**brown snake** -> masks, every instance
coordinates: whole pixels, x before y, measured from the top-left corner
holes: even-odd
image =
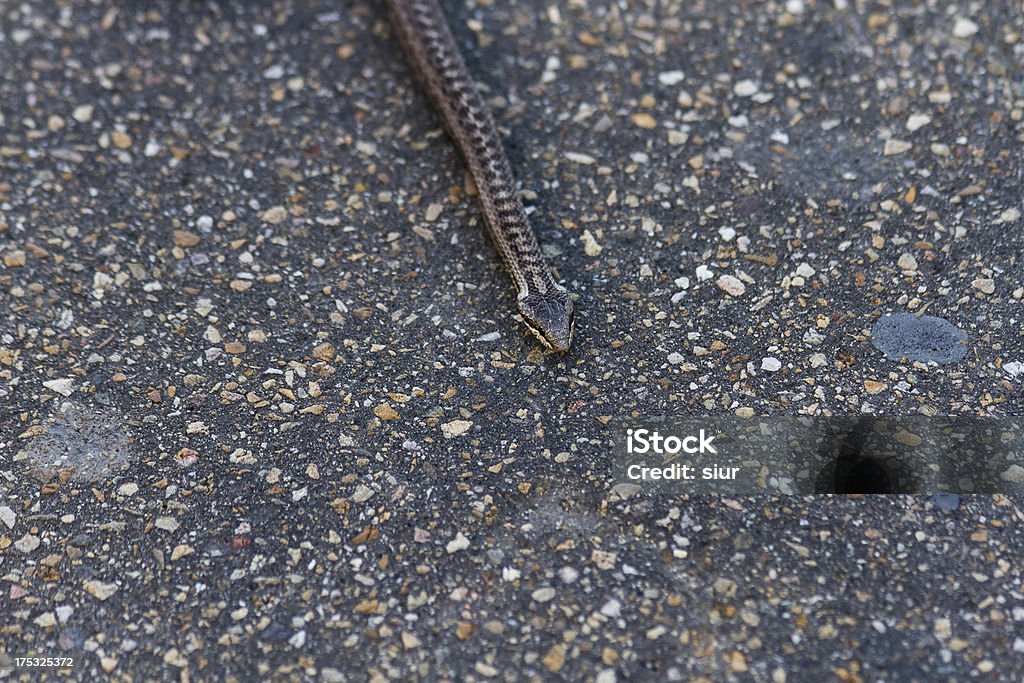
[[[549,349],[565,353],[569,348],[573,332],[574,308],[567,291],[554,280],[528,221],[491,114],[482,101],[455,43],[437,0],[385,0],[394,26],[409,59],[462,155],[477,188],[484,218],[492,239],[510,272],[518,293],[517,306],[526,327]]]

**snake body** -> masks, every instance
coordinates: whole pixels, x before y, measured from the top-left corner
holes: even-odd
[[[517,307],[526,326],[548,349],[561,352],[568,351],[573,331],[573,304],[566,290],[554,280],[527,219],[510,167],[491,114],[483,102],[459,52],[437,0],[385,0],[394,26],[408,58],[461,154],[474,180],[488,231],[507,267],[517,290]]]

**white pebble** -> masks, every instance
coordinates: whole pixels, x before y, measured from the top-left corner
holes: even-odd
[[[450,554],[466,549],[470,546],[469,540],[460,532],[458,532],[453,540],[447,543],[446,548],[447,553]]]
[[[761,369],[770,372],[776,372],[780,370],[782,366],[781,360],[770,356],[762,359]]]
[[[1021,217],[1021,212],[1016,208],[1010,208],[1003,211],[994,223],[999,224],[1016,221]]]
[[[599,612],[606,617],[615,618],[619,616],[621,612],[621,603],[616,599],[611,599],[602,606]]]
[[[914,132],[918,130],[931,122],[931,116],[924,114],[913,114],[908,117],[906,124],[907,131]]]
[[[659,82],[668,86],[672,86],[677,84],[684,80],[685,77],[683,72],[679,70],[672,71],[661,72],[658,76]]]
[[[277,79],[281,78],[284,74],[284,70],[282,66],[278,65],[274,65],[264,70],[262,74],[264,78],[269,79]]]
[[[8,506],[0,506],[0,519],[9,529],[13,529],[16,519],[16,513]]]
[[[1013,464],[1005,471],[1001,475],[1001,479],[1014,483],[1019,483],[1024,482],[1024,468],[1017,464]]]
[[[891,156],[904,153],[912,149],[913,145],[908,142],[895,139],[890,139],[886,141],[883,152],[884,156]]]
[[[718,287],[730,295],[736,297],[742,296],[745,292],[745,285],[736,277],[729,275],[721,275],[716,282]]]
[[[588,154],[573,152],[566,152],[564,155],[566,159],[574,163],[588,165],[596,163],[596,158]]]
[[[749,79],[745,79],[736,83],[733,90],[736,95],[743,97],[748,97],[754,95],[759,91],[759,87],[755,81]]]
[[[958,38],[967,38],[972,36],[978,32],[979,28],[975,22],[967,18],[959,16],[955,18],[953,29],[953,35]]]
[[[559,577],[564,583],[569,584],[573,583],[579,578],[579,571],[569,565],[559,570]]]
[[[53,391],[66,397],[70,396],[74,389],[74,380],[70,378],[65,378],[61,379],[51,380],[43,382],[44,387]]]
[[[911,253],[904,253],[899,258],[897,264],[903,271],[916,271],[918,266],[916,259]]]

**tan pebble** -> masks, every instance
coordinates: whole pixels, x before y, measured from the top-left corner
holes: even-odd
[[[903,429],[898,429],[894,435],[894,437],[898,442],[911,447],[918,447],[924,440],[918,435]]]
[[[192,247],[197,245],[200,240],[199,236],[192,232],[181,230],[173,230],[173,239],[175,246],[182,247]]]
[[[903,271],[916,271],[918,266],[916,258],[911,253],[904,253],[899,258],[897,264]]]
[[[90,580],[83,583],[84,590],[100,601],[104,601],[116,592],[119,588],[116,584],[110,583],[106,583],[96,580]]]
[[[194,548],[186,544],[178,544],[172,551],[170,561],[175,561],[189,555],[193,554],[196,550]]]
[[[334,345],[329,342],[324,342],[313,348],[313,356],[319,360],[330,361],[334,359],[336,352]]]
[[[560,642],[552,647],[543,658],[543,663],[551,672],[556,673],[561,670],[565,663],[566,646]]]
[[[982,279],[977,279],[972,282],[972,286],[984,294],[992,294],[995,290],[995,284],[994,280],[986,278],[980,278]]]
[[[885,390],[887,386],[885,383],[872,380],[864,380],[863,385],[864,383],[865,390],[870,394],[877,394]]]
[[[120,149],[126,149],[132,146],[132,139],[126,132],[115,130],[111,135],[111,139],[115,146]]]
[[[26,252],[19,250],[6,253],[3,258],[4,265],[8,267],[17,267],[24,266],[26,262]]]
[[[874,30],[888,25],[889,21],[889,15],[883,12],[877,12],[869,15],[867,21],[867,25],[869,29]]]
[[[643,113],[632,114],[631,119],[635,125],[645,129],[652,129],[656,127],[657,123],[655,119],[649,114]]]
[[[278,205],[268,209],[261,214],[261,220],[267,223],[274,224],[280,224],[288,218],[288,211],[282,206]]]
[[[470,421],[457,419],[441,425],[442,432],[445,438],[454,438],[467,432],[474,424]]]
[[[380,419],[386,421],[390,421],[399,419],[400,415],[389,403],[382,403],[375,407],[374,414]]]
[[[584,251],[587,256],[598,256],[602,250],[601,245],[596,240],[593,235],[589,230],[585,230],[581,236],[584,246]]]
[[[428,207],[425,213],[425,218],[427,222],[434,222],[441,214],[443,210],[443,206],[438,203],[431,203]]]

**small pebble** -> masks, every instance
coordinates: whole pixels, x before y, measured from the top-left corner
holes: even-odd
[[[467,537],[460,532],[457,532],[455,538],[446,544],[446,552],[450,555],[470,547],[470,543]]]
[[[976,34],[980,28],[973,20],[961,16],[957,16],[954,21],[953,30],[953,34],[955,37],[963,39],[968,38]]]
[[[752,80],[747,79],[737,82],[732,91],[737,95],[743,97],[748,97],[756,94],[759,90],[758,84]]]
[[[744,294],[746,288],[742,281],[735,277],[730,275],[721,275],[716,282],[717,286],[731,296],[738,297]]]

